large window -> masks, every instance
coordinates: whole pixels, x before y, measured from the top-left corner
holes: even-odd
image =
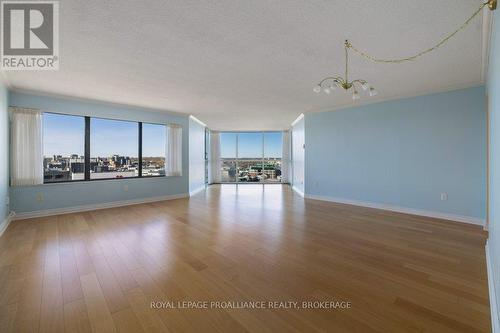
[[[43,118],[43,150],[44,182],[47,183],[76,180],[84,180],[84,175],[85,121],[84,117],[62,115],[49,113],[44,113]]]
[[[43,113],[44,162],[44,183],[105,179],[119,179],[123,178],[165,176],[166,136],[166,125],[75,116],[47,113]]]
[[[138,143],[139,127],[138,123],[125,121],[92,118],[90,129],[90,179],[128,178],[139,176],[139,152]]]
[[[240,183],[251,182],[273,182],[277,183],[281,182],[282,132],[224,132],[220,134],[221,148],[221,158],[222,162],[221,179],[222,182],[236,182]]]

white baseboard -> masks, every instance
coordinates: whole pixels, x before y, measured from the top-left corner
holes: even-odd
[[[428,217],[442,219],[471,224],[483,226],[485,225],[485,220],[480,218],[444,213],[410,208],[397,206],[389,204],[385,204],[369,202],[325,196],[306,194],[305,198],[309,199],[333,202],[337,203],[353,205],[390,211],[408,214]]]
[[[303,192],[295,186],[292,186],[292,189],[301,196],[303,197],[305,196],[304,193],[305,192]]]
[[[41,217],[64,214],[82,212],[102,209],[119,207],[138,204],[162,201],[170,200],[189,197],[188,193],[179,194],[153,197],[127,200],[103,203],[77,206],[60,208],[43,210],[30,212],[17,213],[13,216],[12,220],[18,220]]]
[[[12,220],[14,214],[12,211],[5,219],[1,225],[0,226],[0,238],[6,230]]]
[[[492,326],[492,333],[500,333],[500,320],[498,312],[498,307],[495,289],[493,272],[489,242],[487,241],[485,246],[487,269],[488,281],[489,291],[490,307]]]
[[[192,191],[190,191],[189,195],[190,197],[195,195],[200,192],[205,190],[205,186],[202,186]]]

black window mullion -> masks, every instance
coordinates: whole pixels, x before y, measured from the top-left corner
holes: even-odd
[[[138,166],[138,171],[139,177],[142,177],[142,128],[142,122],[139,122],[138,125],[138,129],[139,133],[138,138],[139,138],[138,147],[138,161],[139,159]]]
[[[84,179],[88,181],[89,179],[90,181],[90,117],[85,117],[85,137],[84,158]]]

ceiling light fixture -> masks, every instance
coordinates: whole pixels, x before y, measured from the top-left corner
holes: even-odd
[[[345,75],[343,79],[341,76],[327,77],[320,81],[313,89],[314,92],[319,93],[323,92],[329,94],[338,87],[340,87],[347,91],[352,89],[352,99],[357,101],[360,97],[357,88],[357,86],[361,87],[364,91],[368,91],[369,96],[374,96],[378,94],[374,87],[365,80],[363,79],[356,79],[352,81],[349,81],[348,62],[349,58],[348,49],[351,49],[359,55],[371,61],[378,63],[400,63],[414,60],[428,53],[437,49],[448,41],[467,26],[482,10],[486,6],[492,11],[497,8],[497,0],[488,0],[487,2],[482,4],[460,27],[444,38],[438,43],[436,45],[409,57],[396,59],[383,59],[374,57],[353,47],[349,40],[345,40]]]
[[[322,91],[327,94],[329,94],[338,87],[348,90],[353,89],[352,98],[354,100],[358,100],[360,97],[356,86],[357,86],[363,89],[361,90],[368,91],[370,96],[374,96],[378,94],[374,87],[369,84],[366,80],[362,79],[356,79],[352,81],[349,81],[349,73],[348,68],[349,58],[348,49],[352,46],[347,39],[345,42],[345,75],[343,79],[341,76],[333,77],[326,77],[313,88],[314,92],[319,93]]]

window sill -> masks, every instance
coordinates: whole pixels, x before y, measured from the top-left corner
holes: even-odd
[[[165,179],[177,177],[179,176],[144,176],[142,177],[135,177],[113,178],[94,179],[88,180],[77,180],[69,181],[53,182],[45,183],[38,185],[31,185],[34,186],[48,186],[61,185],[82,184],[86,184],[98,182],[107,182],[126,181],[130,181],[146,179]]]

